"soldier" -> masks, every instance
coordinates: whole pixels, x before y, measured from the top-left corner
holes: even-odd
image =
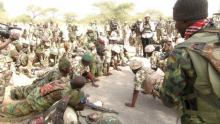
[[[76,110],[82,110],[84,106],[85,100],[84,92],[80,91],[80,89],[84,86],[86,82],[85,78],[80,76],[75,78],[70,81],[70,86],[67,86],[66,83],[65,83],[60,80],[56,80],[47,84],[42,85],[35,88],[25,97],[25,100],[15,103],[10,103],[5,105],[1,105],[0,108],[0,115],[4,117],[19,117],[27,115],[33,112],[43,112],[45,111],[56,102],[63,99],[68,99],[68,104]]]
[[[162,21],[162,17],[161,16],[156,26],[157,42],[158,41],[159,42],[162,38],[163,32],[163,28],[164,26]]]
[[[32,90],[38,86],[40,86],[47,83],[51,82],[55,80],[58,80],[68,78],[69,72],[70,74],[70,69],[71,65],[68,59],[64,57],[61,57],[59,61],[58,68],[56,68],[46,73],[41,77],[40,77],[34,81],[33,80],[33,84],[25,86],[17,87],[15,87],[15,88],[11,90],[11,98],[14,99],[22,99],[26,97]]]
[[[147,81],[151,80],[153,82],[149,82],[151,83],[156,87],[157,87],[162,83],[163,79],[163,75],[164,75],[162,71],[160,70],[155,71],[150,68],[143,67],[143,65],[141,61],[133,60],[134,61],[130,61],[130,67],[132,71],[135,75],[135,79],[134,79],[135,81],[133,93],[132,99],[131,103],[125,103],[126,106],[131,107],[135,107],[135,105],[138,95],[140,91],[143,91],[143,93],[147,93],[149,92],[145,92],[145,86]],[[155,78],[152,78],[153,77]]]
[[[92,64],[93,58],[93,56],[91,54],[87,53],[85,53],[82,57],[80,61],[76,61],[73,65],[72,72],[73,70],[73,76],[80,76],[80,75],[85,77],[92,82],[92,86],[97,87],[99,86],[94,82],[97,81],[94,76],[94,74],[93,76],[90,72],[90,68],[88,67]]]
[[[219,114],[220,110],[219,103],[220,94],[219,89],[220,75],[219,66],[216,65],[219,64],[219,54],[217,54],[219,49],[219,38],[217,35],[218,30],[213,30],[213,27],[206,18],[208,17],[208,4],[207,0],[177,0],[173,10],[173,17],[176,22],[176,29],[180,32],[181,36],[185,38],[185,42],[182,43],[176,46],[174,50],[170,54],[168,58],[167,63],[164,82],[161,88],[157,90],[149,88],[149,92],[159,91],[162,102],[168,107],[177,107],[179,115],[182,124],[218,124],[220,120]]]
[[[140,26],[142,21],[140,20],[142,19],[138,19],[132,26],[131,31],[132,29],[132,38],[135,38],[133,39],[134,41],[134,45],[136,48],[136,54],[137,56],[141,55],[142,51],[141,40],[141,35]]]
[[[85,45],[88,47],[90,43],[96,43],[96,42],[98,38],[98,36],[96,32],[91,29],[88,29],[86,33],[87,37],[87,43]]]
[[[158,49],[157,51],[153,45],[148,45],[145,47],[145,51],[147,55],[150,59],[151,69],[156,70],[157,70],[159,63],[161,54]]]
[[[124,43],[123,41],[124,45],[130,45],[129,41],[131,34],[131,30],[129,25],[126,20],[124,23],[123,29],[123,33],[122,31],[123,35],[123,37]]]
[[[146,57],[146,54],[144,50],[147,45],[151,44],[153,39],[152,40],[153,34],[153,30],[152,26],[150,22],[150,16],[151,15],[147,14],[146,13],[144,22],[140,25],[141,37],[143,49],[143,57]]]

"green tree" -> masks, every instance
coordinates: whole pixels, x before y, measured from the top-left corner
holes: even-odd
[[[45,14],[44,11],[44,9],[38,6],[33,5],[29,5],[27,8],[27,12],[29,13],[32,18],[32,19],[36,19],[36,18]]]
[[[2,1],[0,1],[0,22],[6,23],[9,19],[4,8],[4,5]]]
[[[55,18],[59,10],[60,9],[54,8],[47,8],[43,10],[44,15],[50,16],[51,18]]]
[[[133,10],[134,4],[132,3],[126,3],[116,4],[113,2],[109,1],[105,1],[103,2],[95,3],[94,6],[99,9],[100,12],[97,16],[96,14],[96,18],[99,18],[101,23],[103,23],[107,21],[111,18],[115,18],[120,22],[122,22],[129,19],[130,14],[129,13]]]
[[[77,21],[76,20],[77,15],[76,14],[72,12],[69,12],[64,14],[64,19],[66,23],[71,24]]]
[[[32,22],[32,20],[31,16],[24,14],[17,16],[14,20],[18,22],[27,23]]]

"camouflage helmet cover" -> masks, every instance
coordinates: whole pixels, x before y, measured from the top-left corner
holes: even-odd
[[[59,69],[63,70],[64,69],[72,67],[71,66],[71,64],[69,60],[65,57],[61,57],[59,61],[58,68],[59,66]]]

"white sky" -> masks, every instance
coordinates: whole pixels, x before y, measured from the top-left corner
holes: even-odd
[[[38,6],[45,7],[53,7],[57,8],[62,12],[72,12],[76,13],[80,18],[85,17],[85,16],[90,14],[97,13],[97,9],[92,6],[93,3],[103,1],[105,0],[1,0],[4,4],[6,11],[8,12],[9,16],[14,17],[20,14],[25,13],[26,9],[27,6],[31,4]],[[147,9],[157,9],[161,11],[166,15],[172,16],[172,9],[174,4],[176,0],[109,0],[117,3],[130,2],[134,3],[134,12],[142,12]],[[219,10],[220,10],[220,0],[208,0],[209,2],[209,15],[211,15]]]

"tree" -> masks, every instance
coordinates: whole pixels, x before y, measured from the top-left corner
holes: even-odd
[[[64,14],[64,19],[67,24],[71,24],[76,21],[77,14],[76,16],[76,14],[72,12],[69,12]]]
[[[38,6],[30,5],[27,7],[27,10],[30,14],[33,20],[34,19],[35,19],[40,16],[45,15],[45,10],[42,8]]]
[[[4,8],[4,5],[2,1],[0,1],[0,22],[5,23],[7,23],[8,19],[9,20],[6,12]]]
[[[28,23],[33,21],[32,20],[31,16],[24,14],[20,15],[15,18],[15,22],[16,21],[24,23]]]
[[[124,22],[124,21],[129,19],[129,15],[130,15],[129,13],[133,10],[134,4],[132,3],[126,3],[116,4],[113,2],[109,1],[105,1],[103,2],[95,3],[94,6],[99,9],[100,13],[95,17],[98,18],[99,18],[102,23],[106,22],[107,21],[111,18],[115,18],[120,22]]]
[[[43,10],[44,15],[48,15],[52,17],[50,18],[55,18],[55,16],[56,16],[58,11],[60,11],[56,8],[47,8]]]

